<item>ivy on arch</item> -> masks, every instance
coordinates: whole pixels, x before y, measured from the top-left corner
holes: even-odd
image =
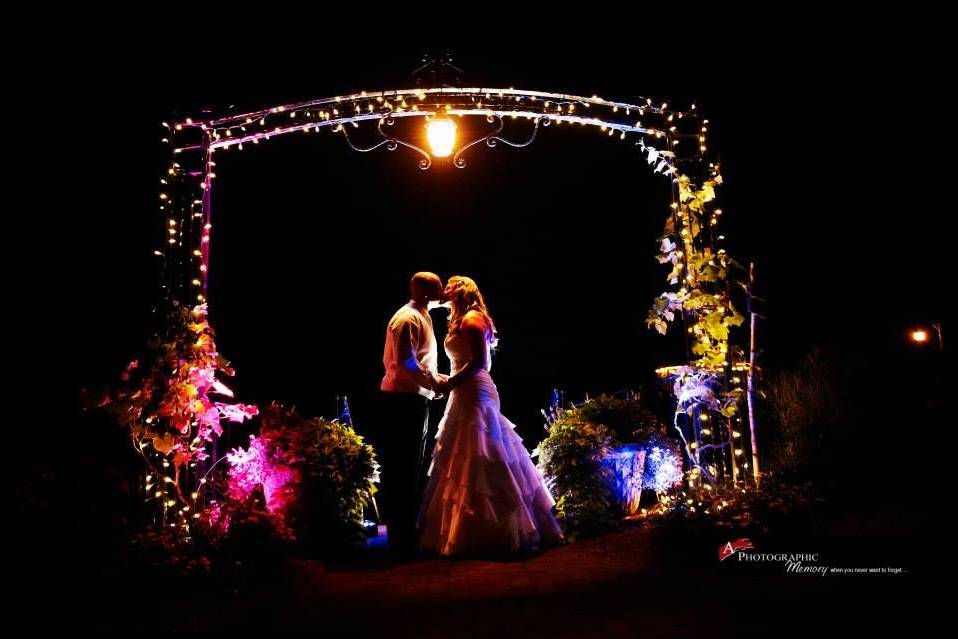
[[[744,364],[739,349],[732,348],[729,333],[745,319],[733,303],[741,268],[724,250],[718,228],[724,211],[716,207],[716,189],[723,183],[718,164],[710,161],[708,142],[709,122],[694,104],[680,110],[648,98],[625,102],[560,93],[499,88],[451,88],[445,87],[366,92],[281,105],[246,113],[190,118],[164,124],[171,161],[162,179],[158,205],[164,217],[164,244],[154,252],[161,259],[163,309],[178,325],[167,328],[177,341],[165,357],[177,363],[159,395],[177,397],[177,414],[138,401],[135,393],[113,398],[156,482],[156,493],[170,519],[188,527],[204,488],[202,471],[219,460],[205,460],[220,431],[219,419],[241,421],[255,414],[255,407],[203,399],[209,394],[232,395],[216,378],[217,372],[231,374],[228,364],[214,349],[212,330],[206,322],[213,233],[213,195],[218,154],[243,151],[288,134],[339,136],[357,152],[402,150],[418,157],[420,169],[442,164],[450,171],[467,167],[466,156],[484,146],[491,150],[499,144],[520,147],[530,144],[545,128],[588,127],[619,142],[635,145],[638,159],[669,181],[671,195],[657,254],[658,263],[669,266],[664,291],[655,298],[646,318],[649,327],[664,335],[678,321],[687,333],[686,362],[658,371],[674,381],[676,408],[674,423],[691,468],[690,481],[717,482],[728,468],[733,482],[747,465],[737,463],[739,432],[733,427],[743,390],[732,381]],[[423,125],[438,119],[458,120],[468,117],[485,123],[486,131],[471,140],[455,141],[455,155],[448,162],[429,150]]]

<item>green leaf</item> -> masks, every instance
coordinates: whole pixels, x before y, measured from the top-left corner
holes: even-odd
[[[732,326],[741,326],[745,320],[744,316],[740,314],[732,308],[732,315],[726,316],[725,321],[726,324]]]
[[[728,329],[724,322],[724,311],[720,309],[709,313],[704,319],[702,323],[703,326],[713,340],[721,342],[727,341],[728,337]]]

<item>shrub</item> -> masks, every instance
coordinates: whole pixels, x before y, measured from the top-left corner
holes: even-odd
[[[564,412],[551,425],[548,436],[541,442],[533,454],[539,458],[538,466],[557,502],[556,511],[570,542],[581,536],[589,536],[615,528],[618,524],[610,488],[611,482],[611,471],[603,462],[615,444],[614,435],[606,426],[589,422],[577,409]]]
[[[770,377],[766,384],[765,405],[772,422],[767,443],[768,467],[785,476],[816,475],[833,466],[849,438],[843,386],[841,376],[834,366],[817,350],[806,356],[798,370],[782,372]]]
[[[579,410],[583,419],[594,424],[601,424],[611,429],[616,436],[624,441],[635,442],[644,441],[658,435],[664,435],[667,427],[653,412],[646,407],[639,394],[633,394],[626,398],[619,398],[609,395],[603,394],[582,405]]]
[[[252,437],[247,449],[235,449],[229,456],[230,463],[227,512],[249,503],[251,497],[261,493],[260,503],[274,523],[274,529],[279,535],[287,534],[304,547],[324,552],[363,540],[363,513],[376,489],[379,468],[372,448],[349,426],[317,417],[311,418],[302,417],[293,409],[274,404],[262,411],[260,434]]]

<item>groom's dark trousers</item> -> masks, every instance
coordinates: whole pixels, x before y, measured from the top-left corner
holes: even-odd
[[[390,550],[409,553],[415,549],[417,539],[415,527],[423,481],[429,461],[426,457],[429,429],[429,399],[414,393],[380,391],[379,406],[370,437],[380,465],[380,482],[376,501],[382,518],[387,526]]]

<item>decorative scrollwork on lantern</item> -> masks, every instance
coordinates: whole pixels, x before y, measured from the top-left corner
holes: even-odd
[[[467,164],[464,155],[467,150],[484,141],[488,147],[493,148],[500,142],[516,148],[528,147],[535,139],[541,126],[549,126],[550,120],[548,116],[541,116],[537,117],[532,131],[528,138],[522,141],[514,141],[499,135],[504,127],[503,117],[497,115],[488,115],[487,120],[490,124],[494,124],[494,129],[487,134],[460,148],[455,155],[453,162],[457,168],[464,168]]]
[[[381,139],[370,145],[366,146],[361,146],[357,144],[351,139],[345,126],[341,125],[337,128],[343,135],[347,143],[353,150],[365,153],[384,147],[390,151],[394,151],[401,145],[411,149],[419,153],[422,157],[419,161],[419,168],[423,170],[430,168],[432,161],[430,154],[418,146],[396,136],[388,134],[383,128],[384,124],[390,127],[394,125],[395,121],[392,117],[387,117],[380,118],[377,125],[377,130],[380,135]]]

